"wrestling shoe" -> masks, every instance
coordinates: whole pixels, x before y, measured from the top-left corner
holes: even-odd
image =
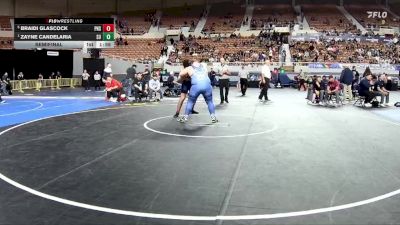
[[[187,122],[188,121],[188,117],[186,115],[184,116],[180,117],[182,118],[177,119],[178,122],[183,123]]]
[[[179,117],[179,113],[174,113],[176,114],[172,117],[174,118],[178,118]]]
[[[198,114],[200,113],[194,110],[192,110],[192,114]]]
[[[215,116],[211,116],[211,119],[212,123],[217,123],[218,121],[216,117]]]

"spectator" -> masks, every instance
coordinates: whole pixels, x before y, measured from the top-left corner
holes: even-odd
[[[333,76],[331,74],[329,77],[327,92],[327,95],[330,96],[335,95],[336,99],[336,105],[339,105],[339,103],[340,95],[339,97],[340,91],[340,85],[339,81],[335,80]]]
[[[90,87],[89,82],[90,74],[88,73],[87,72],[86,68],[83,72],[82,77],[82,85],[85,89],[85,91],[90,91]]]
[[[350,101],[354,100],[353,99],[352,90],[351,88],[353,80],[354,80],[353,73],[348,67],[345,67],[341,74],[340,81],[343,85],[344,89],[344,100],[346,100],[346,98]]]
[[[365,97],[365,106],[370,107],[372,107],[371,106],[370,102],[372,101],[375,96],[375,95],[370,89],[372,85],[372,75],[370,74],[366,74],[365,78],[360,81],[359,88],[359,95]]]
[[[93,74],[94,81],[95,91],[98,90],[100,90],[101,80],[101,75],[97,72],[99,71],[95,71],[94,76]]]
[[[113,75],[111,73],[110,76],[107,76],[106,81],[106,92],[107,100],[114,102],[120,101],[120,97],[122,89],[122,84],[111,76]]]
[[[304,70],[300,70],[300,72],[297,78],[298,78],[299,85],[298,87],[299,92],[303,86],[304,91],[308,90],[307,89],[306,84],[305,86],[306,77],[303,71]]]
[[[364,72],[363,75],[363,77],[366,77],[368,75],[372,75],[372,73],[369,67],[367,67]]]
[[[390,93],[385,87],[385,80],[386,78],[384,74],[381,74],[379,78],[374,84],[374,88],[373,90],[375,94],[375,96],[381,96],[381,98],[380,105],[383,106],[388,106],[389,104],[389,93]],[[385,105],[384,104],[384,99],[385,101]]]
[[[133,84],[135,95],[135,101],[137,102],[141,102],[142,100],[142,98],[146,98],[148,94],[148,85],[146,81],[145,81],[143,76],[140,72],[135,79],[134,78]]]
[[[9,77],[7,71],[2,77],[2,89],[3,93],[7,93],[8,95],[12,95],[12,90],[11,81]]]
[[[159,101],[162,99],[163,95],[162,91],[161,90],[161,86],[159,76],[155,75],[152,77],[154,78],[149,81],[149,89],[150,99],[154,98],[153,97],[153,95],[157,95],[158,92],[159,94],[159,98],[156,100]]]
[[[313,92],[315,96],[314,100],[316,104],[320,103],[321,97],[321,90],[322,92],[321,83],[322,81],[320,76],[319,76],[314,80],[313,85]]]
[[[327,96],[328,82],[327,76],[323,75],[325,76],[322,76],[322,79],[320,83],[321,90],[320,91],[320,99],[322,103],[326,104],[327,98]]]
[[[211,82],[212,87],[214,88],[216,85],[216,73],[212,67],[209,73],[209,78]]]
[[[356,66],[354,66],[352,67],[353,77],[359,77],[360,76],[358,70],[357,72]]]
[[[112,74],[112,70],[111,66],[112,67],[111,63],[107,63],[107,65],[103,72],[103,82],[104,80],[105,79]]]

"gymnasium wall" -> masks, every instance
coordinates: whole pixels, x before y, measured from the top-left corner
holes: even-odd
[[[16,8],[16,17],[33,16],[58,15],[59,16],[61,15],[66,16],[67,10],[67,1],[65,0],[15,0],[16,4],[15,6]]]
[[[207,3],[230,2],[235,0],[158,0],[154,0],[140,1],[139,5],[137,0],[15,0],[15,6],[16,17],[37,16],[46,16],[50,15],[59,16],[78,15],[83,14],[104,13],[115,14],[118,8],[119,12],[123,12],[153,9],[176,7],[184,6],[185,4],[190,5],[203,5]],[[0,0],[0,15],[7,15],[14,16],[14,0]]]
[[[5,16],[13,16],[14,14],[14,1],[12,0],[1,0],[0,3],[0,15]]]

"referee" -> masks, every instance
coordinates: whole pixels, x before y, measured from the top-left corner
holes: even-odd
[[[261,91],[259,96],[259,100],[262,101],[263,96],[265,100],[265,101],[269,101],[268,96],[268,91],[271,78],[270,63],[270,61],[266,59],[265,64],[262,68],[262,74],[260,84]]]
[[[228,67],[225,63],[224,65],[225,60],[221,60],[221,68],[219,76],[219,84],[221,103],[219,104],[224,104],[224,102],[229,103],[228,99],[229,91],[229,80],[230,70],[229,72]],[[224,90],[225,88],[225,92],[224,94]]]
[[[248,85],[248,83],[247,72],[244,70],[245,68],[243,64],[241,68],[239,71],[240,83],[240,87],[242,95],[243,96],[247,95],[246,94],[246,92]]]

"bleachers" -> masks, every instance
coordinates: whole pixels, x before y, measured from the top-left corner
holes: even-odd
[[[13,38],[9,37],[0,37],[0,49],[12,49],[13,47]]]
[[[120,32],[122,33],[139,34],[143,34],[148,32],[154,20],[155,11],[138,11],[136,12],[128,13],[122,16],[118,17],[117,25]]]
[[[164,44],[162,39],[128,39],[128,45],[123,45],[117,46],[113,49],[103,49],[102,54],[136,60],[143,59],[151,60],[155,59],[159,59],[161,49]]]
[[[399,17],[400,15],[400,2],[398,3],[394,3],[389,5],[391,10],[392,11],[398,15]]]
[[[0,29],[11,29],[11,25],[10,20],[11,17],[7,16],[0,16]]]
[[[189,52],[185,52],[184,48],[185,44],[184,42],[179,42],[177,47],[180,53],[179,58],[180,61],[187,59],[192,60],[194,56],[199,56],[204,59],[217,61],[222,57],[232,62],[237,61],[242,61],[251,62],[258,61],[258,53],[264,53],[267,57],[268,53],[268,48],[265,44],[261,44],[260,41],[255,38],[226,38],[220,41],[209,39],[196,39],[192,41],[190,47]],[[273,57],[273,61],[277,62],[279,57],[278,54],[278,46],[273,44],[268,45],[272,48],[274,52]],[[171,63],[176,61],[176,55],[172,55],[170,58]]]
[[[385,62],[393,63],[400,62],[399,57],[400,46],[390,46],[379,43],[367,42],[360,43],[358,42],[338,42],[332,41],[330,42],[298,42],[295,44],[291,44],[290,48],[293,60],[300,62],[327,62],[350,63],[369,63],[373,64],[380,63],[387,63]],[[391,62],[390,60],[395,60]]]
[[[346,10],[354,17],[359,21],[361,25],[363,25],[366,29],[373,28],[378,28],[381,26],[399,26],[400,22],[394,17],[389,13],[388,12],[387,18],[384,19],[380,18],[368,18],[367,10],[368,11],[372,11],[374,12],[379,11],[383,12],[383,10],[377,10],[377,6],[375,5],[345,5]]]
[[[160,27],[173,28],[179,28],[183,26],[190,26],[193,31],[196,26],[202,15],[205,6],[188,6],[186,7],[175,8],[165,9],[163,11],[163,15],[162,15]]]
[[[204,27],[203,31],[214,33],[232,33],[235,29],[239,29],[242,23],[246,8],[244,5],[231,3],[218,3],[212,5],[211,10],[208,16],[207,21]]]
[[[306,5],[302,5],[302,9],[306,18],[309,23],[310,27],[315,28],[318,32],[331,31],[335,30],[339,33],[349,32],[353,33],[357,31],[357,28],[337,9],[335,5],[314,5],[308,4]]]
[[[252,26],[253,30],[254,28],[258,29],[262,28],[264,24],[272,22],[271,23],[277,26],[286,26],[294,22],[296,18],[296,16],[295,12],[290,4],[272,4],[274,5],[268,4],[270,5],[256,5],[254,9],[253,14],[252,20],[254,20],[254,26]]]

